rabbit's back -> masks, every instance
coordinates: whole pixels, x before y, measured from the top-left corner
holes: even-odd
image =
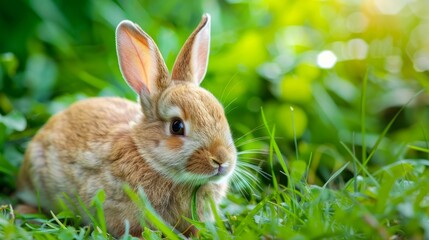
[[[38,202],[46,209],[52,209],[55,205],[54,201],[59,193],[65,193],[71,197],[79,195],[85,203],[89,202],[98,189],[106,189],[105,185],[118,184],[112,175],[108,159],[115,137],[118,133],[129,132],[132,125],[141,118],[141,111],[138,104],[119,98],[93,98],[76,103],[64,111],[52,117],[48,122],[36,135],[28,147],[18,181],[19,197],[28,203],[33,203],[36,207]]]

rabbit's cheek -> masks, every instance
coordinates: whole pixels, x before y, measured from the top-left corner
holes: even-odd
[[[181,149],[183,145],[183,140],[179,137],[171,137],[166,140],[166,145],[169,150],[174,150],[176,151]]]

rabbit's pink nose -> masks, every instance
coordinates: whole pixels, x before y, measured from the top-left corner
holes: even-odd
[[[218,174],[224,174],[226,171],[226,167],[221,165],[219,165],[218,170]]]

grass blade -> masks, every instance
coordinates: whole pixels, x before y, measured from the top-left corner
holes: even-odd
[[[348,162],[345,164],[332,175],[323,186],[322,188],[326,188],[328,184],[332,181],[345,170],[347,166],[348,166],[350,162]]]
[[[222,239],[229,239],[229,235],[221,218],[218,212],[218,210],[215,203],[213,199],[210,198],[210,202],[209,200],[211,211],[212,211],[214,216],[215,222],[218,228],[218,230],[217,232],[221,240]]]
[[[295,123],[294,113],[294,109],[291,105],[290,107],[291,113],[291,118],[293,133],[294,142],[296,155],[296,160],[299,160],[299,153],[298,148],[297,137]]]
[[[366,143],[365,139],[366,131],[366,99],[368,76],[368,70],[367,70],[363,80],[362,92],[361,99],[361,130],[362,158],[361,157],[362,162],[366,161],[367,157],[366,148]]]
[[[265,127],[268,132],[270,138],[269,153],[269,164],[270,164],[272,180],[274,189],[279,192],[279,188],[275,173],[274,172],[274,153],[273,144],[270,143],[273,141],[273,138],[269,127],[263,110],[261,107],[261,114],[263,122]],[[274,132],[274,129],[273,130]]]
[[[67,227],[63,224],[61,222],[57,217],[51,210],[50,212],[54,220],[61,228],[62,229],[67,229]]]
[[[411,149],[426,153],[429,153],[429,149],[424,148],[412,145],[408,145],[408,148]]]
[[[178,240],[181,238],[171,229],[175,229],[167,223],[162,220],[162,219],[151,206],[145,195],[143,191],[139,190],[138,194],[132,190],[129,186],[125,185],[124,189],[126,193],[130,198],[139,208],[145,218],[155,227],[159,230],[165,235],[167,239]]]
[[[291,189],[291,193],[292,197],[290,199],[290,203],[291,207],[293,210],[293,212],[296,212],[296,208],[297,202],[296,204],[295,185],[294,180],[290,174],[287,165],[286,167],[286,162],[275,140],[275,128],[274,126],[272,131],[269,131],[269,127],[264,113],[262,109],[261,110],[262,118],[265,126],[270,135],[270,161],[272,172],[273,181],[275,185],[275,189],[277,193],[280,192],[278,183],[277,182],[276,177],[273,166],[274,153],[275,153],[281,166],[283,171],[288,179],[289,188]]]
[[[236,229],[234,233],[235,236],[240,236],[246,227],[253,224],[252,220],[255,215],[262,209],[268,200],[268,198],[265,198],[254,207],[246,216],[241,222]]]
[[[418,96],[423,92],[424,92],[424,89],[422,89],[409,99],[407,103],[403,105],[400,109],[394,116],[379,136],[372,150],[364,162],[363,164],[364,168],[375,153],[382,140],[383,140],[388,131],[399,116],[405,108],[406,107]],[[363,136],[362,136],[363,138],[365,137]]]
[[[98,191],[97,192],[94,198],[92,199],[91,206],[95,207],[97,217],[98,221],[98,226],[101,230],[103,237],[107,238],[106,232],[107,233],[106,221],[104,213],[103,204],[105,200],[105,193],[102,189]]]
[[[193,192],[192,194],[191,203],[191,216],[192,220],[197,221],[199,221],[199,219],[197,211],[197,193],[200,187],[201,186],[197,186]]]
[[[360,169],[356,174],[357,175],[362,171],[373,181],[376,186],[380,186],[379,185],[378,181],[374,178],[372,174],[370,174],[366,167],[365,168],[361,162],[360,164],[360,162],[352,152],[347,146],[344,142],[340,142],[340,143],[346,150],[352,158],[354,162],[358,165],[359,165]]]

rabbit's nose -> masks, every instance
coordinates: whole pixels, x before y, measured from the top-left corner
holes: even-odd
[[[227,163],[222,163],[217,160],[218,159],[212,158],[211,161],[212,161],[212,165],[215,167],[217,167],[217,174],[222,174],[226,172],[228,165]]]

